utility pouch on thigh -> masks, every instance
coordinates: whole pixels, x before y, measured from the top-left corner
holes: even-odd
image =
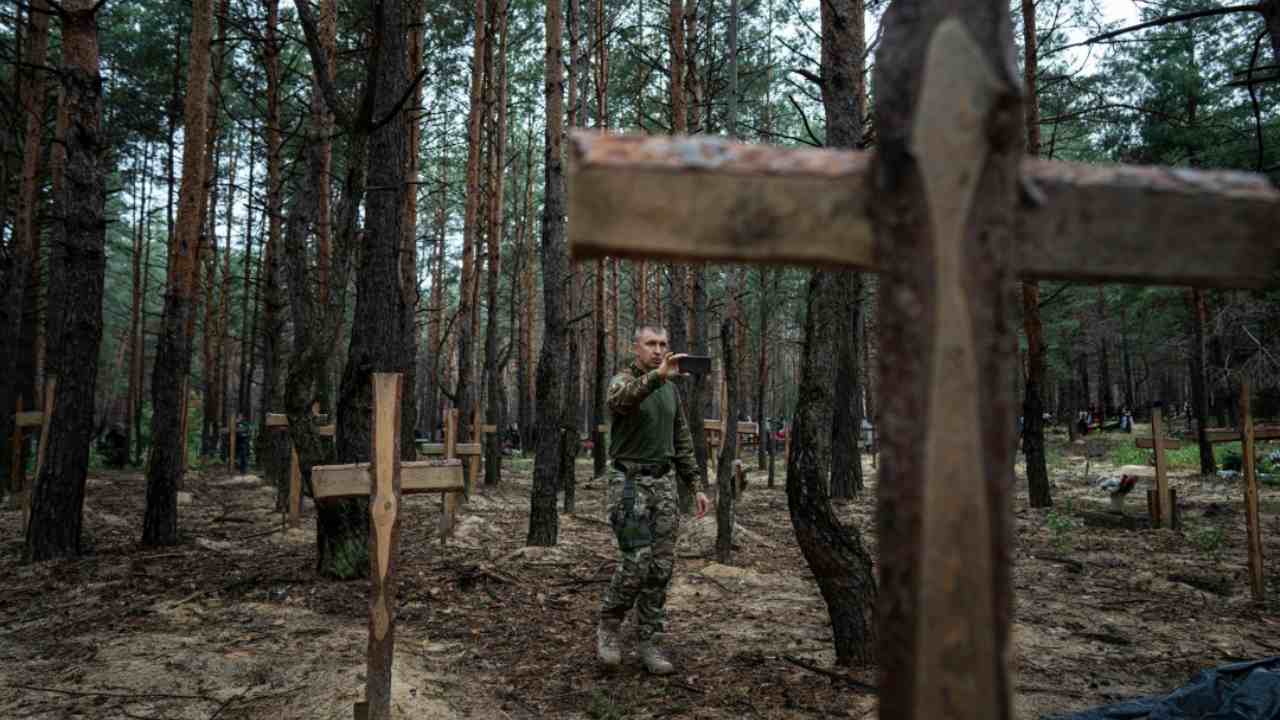
[[[621,510],[611,514],[610,521],[618,540],[620,549],[625,552],[649,546],[653,543],[647,518],[636,510],[637,493],[634,470],[626,469]]]

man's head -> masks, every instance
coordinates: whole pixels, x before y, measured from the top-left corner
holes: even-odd
[[[642,326],[636,329],[634,337],[634,346],[637,363],[644,368],[655,369],[661,365],[663,359],[668,352],[668,341],[666,329],[655,326]]]

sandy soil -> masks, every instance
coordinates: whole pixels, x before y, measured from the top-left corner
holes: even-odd
[[[824,674],[802,666],[833,670],[826,609],[794,543],[781,482],[772,489],[754,472],[739,513],[738,549],[732,567],[706,559],[715,537],[712,519],[685,522],[670,599],[672,651],[682,671],[669,678],[649,678],[630,652],[620,673],[604,674],[593,663],[594,611],[614,566],[611,536],[603,520],[603,488],[582,462],[576,514],[561,516],[561,544],[552,548],[526,548],[528,473],[508,472],[501,487],[482,490],[465,509],[454,538],[442,545],[436,533],[439,497],[406,498],[400,561],[401,581],[393,694],[397,718],[740,718],[873,717],[876,699],[844,679],[875,683],[874,667]],[[80,560],[22,566],[18,514],[5,508],[0,520],[0,718],[348,719],[363,690],[367,613],[366,584],[323,581],[314,576],[314,531],[282,531],[272,489],[257,478],[213,472],[188,476],[189,504],[181,506],[185,543],[169,549],[138,546],[145,483],[138,473],[99,474],[90,480],[84,521],[90,553]],[[1028,509],[1024,489],[1015,500],[1017,531],[1017,716],[1036,717],[1171,689],[1202,667],[1280,653],[1280,603],[1260,608],[1250,602],[1245,574],[1244,521],[1239,483],[1183,475],[1172,478],[1182,504],[1183,530],[1131,531],[1084,527],[1076,511],[1105,509],[1108,499],[1084,478],[1085,452],[1069,447],[1055,473],[1055,510]],[[1264,542],[1267,558],[1280,557],[1280,487],[1263,486]],[[839,509],[846,522],[870,531],[875,475],[868,460],[869,492]],[[1269,565],[1269,597],[1280,595],[1275,561]],[[1141,513],[1141,489],[1128,499],[1130,512]],[[1188,585],[1187,578],[1211,580],[1212,592]],[[1093,479],[1113,469],[1090,460]],[[302,527],[313,527],[308,503]]]

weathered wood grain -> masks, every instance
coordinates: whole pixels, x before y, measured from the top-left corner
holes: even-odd
[[[458,460],[401,462],[401,495],[460,491],[464,488],[462,466]],[[371,467],[367,462],[345,465],[321,466],[313,468],[312,479],[313,494],[317,502],[325,500],[369,495],[371,488]]]
[[[370,522],[369,553],[370,566],[369,627],[367,661],[366,694],[371,718],[391,718],[391,689],[397,580],[395,576],[401,500],[400,430],[402,377],[399,373],[372,373],[371,380],[373,387],[373,401],[371,424],[373,435],[371,474]]]
[[[1247,541],[1247,553],[1249,580],[1253,600],[1259,603],[1265,602],[1265,583],[1259,509],[1259,490],[1255,459],[1255,431],[1251,414],[1250,395],[1250,385],[1247,380],[1241,383],[1240,394],[1240,410],[1242,421],[1242,430],[1240,437],[1242,444],[1243,466],[1245,481],[1245,498]]]
[[[867,206],[873,155],[867,152],[766,147],[711,137],[654,137],[607,135],[579,130],[570,136],[570,244],[576,259],[616,256],[696,261],[752,262],[878,269]],[[1048,161],[1028,158],[1020,165],[1026,194],[1015,217],[1018,235],[1013,266],[1022,277],[1233,287],[1267,287],[1280,282],[1280,235],[1270,231],[1280,219],[1280,194],[1263,176],[1249,173]]]

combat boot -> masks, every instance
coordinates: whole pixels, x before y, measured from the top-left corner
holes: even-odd
[[[620,636],[621,620],[601,618],[597,628],[597,656],[601,664],[607,668],[618,668],[621,664]]]
[[[659,643],[660,637],[655,635],[640,641],[640,654],[644,665],[651,674],[660,675],[667,675],[674,672],[674,667],[662,650]]]

